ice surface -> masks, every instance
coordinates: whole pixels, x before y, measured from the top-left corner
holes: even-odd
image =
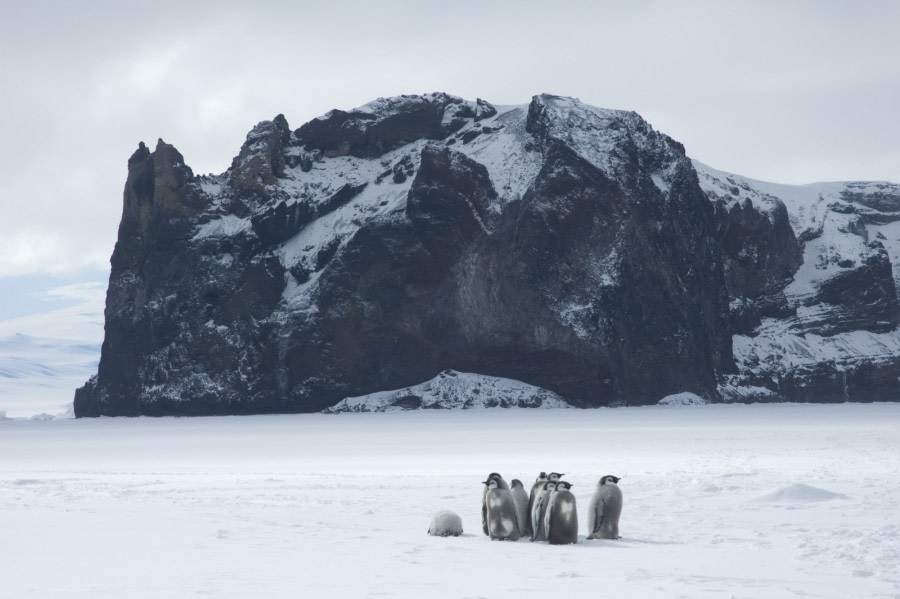
[[[900,494],[900,404],[790,405],[704,405],[688,410],[655,407],[588,410],[440,411],[363,414],[0,422],[0,572],[0,596],[20,599],[70,599],[210,596],[223,598],[354,597],[586,597],[689,598],[893,597],[900,593],[900,527],[895,500]],[[581,523],[598,478],[612,471],[621,476],[624,499],[620,540],[586,541],[583,527],[577,545],[555,547],[527,542],[491,542],[480,533],[481,480],[492,471],[531,482],[539,471],[565,470],[576,499]],[[753,500],[770,491],[799,484],[847,495],[847,500],[762,502]],[[445,508],[460,514],[465,532],[460,538],[438,538],[425,533],[434,514]]]

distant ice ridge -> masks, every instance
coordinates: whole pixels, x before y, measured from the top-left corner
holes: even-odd
[[[505,408],[568,408],[572,406],[553,392],[515,380],[450,370],[446,370],[432,379],[418,385],[397,390],[379,392],[356,397],[346,398],[334,406],[326,409],[324,413],[357,412],[383,412],[422,409],[472,409],[500,407]]]
[[[0,410],[6,418],[18,420],[27,418],[48,419],[72,417],[72,392],[97,370],[103,331],[103,312],[106,286],[98,282],[85,282],[46,290],[45,294],[71,299],[73,305],[31,315],[0,321]]]

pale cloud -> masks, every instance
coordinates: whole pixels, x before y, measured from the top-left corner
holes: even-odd
[[[549,92],[575,96],[590,104],[638,111],[657,128],[685,144],[689,154],[713,166],[756,178],[791,183],[843,179],[900,179],[896,142],[900,135],[900,71],[892,64],[900,53],[900,2],[748,1],[505,3],[457,2],[452,6],[410,1],[304,3],[158,2],[148,6],[97,0],[86,4],[48,1],[7,6],[0,27],[0,131],[0,278],[20,274],[106,270],[116,237],[128,157],[142,140],[152,146],[158,137],[176,145],[195,172],[222,172],[239,150],[247,131],[257,122],[283,112],[293,128],[332,108],[350,108],[380,96],[439,90],[501,104],[526,103],[534,93]]]
[[[0,278],[37,273],[59,275],[66,274],[85,269],[101,270],[107,267],[109,258],[99,250],[82,251],[75,247],[70,236],[62,232],[50,232],[31,230],[18,230],[0,239]]]

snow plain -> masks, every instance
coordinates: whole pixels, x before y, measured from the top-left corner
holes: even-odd
[[[202,418],[21,420],[0,422],[0,596],[5,598],[314,597],[543,597],[561,594],[576,597],[688,597],[693,598],[900,597],[900,404],[770,405],[683,406],[579,410],[485,410]],[[581,543],[570,546],[489,541],[480,531],[481,480],[491,471],[529,481],[541,470],[565,472],[578,501]],[[619,541],[585,541],[586,508],[598,477],[609,472],[621,476],[625,501]],[[463,518],[464,536],[438,539],[425,534],[434,512],[450,508]]]

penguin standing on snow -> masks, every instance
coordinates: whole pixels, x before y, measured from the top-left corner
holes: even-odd
[[[600,479],[590,502],[588,512],[588,539],[619,539],[619,519],[621,514],[623,502],[622,493],[617,484],[621,478],[611,475],[606,475]]]
[[[577,543],[578,523],[575,496],[570,492],[571,484],[564,481],[556,482],[556,488],[550,493],[544,521],[544,530],[549,544],[572,544]]]
[[[512,479],[510,492],[516,508],[517,520],[520,536],[531,536],[527,531],[530,523],[530,517],[528,514],[528,496],[524,489],[523,483],[518,479]]]
[[[485,486],[482,498],[482,519],[483,531],[485,535],[490,536],[489,531],[487,515],[487,504],[486,499],[489,487]],[[482,483],[487,485],[487,481],[494,479],[497,480],[499,489],[509,490],[509,486],[499,473],[493,472],[488,475],[488,479]]]
[[[533,537],[533,529],[531,519],[535,498],[543,489],[544,485],[547,481],[547,476],[546,472],[540,472],[531,489],[528,501],[526,517],[527,522],[524,534],[530,537]]]
[[[543,541],[547,540],[546,533],[544,526],[545,515],[550,495],[555,490],[557,482],[548,481],[544,483],[544,488],[540,493],[536,495],[531,516],[532,532],[531,541]]]
[[[503,489],[499,487],[499,482],[497,478],[490,478],[482,483],[486,485],[485,503],[488,534],[491,540],[506,540],[515,541],[520,538],[517,521],[516,509],[509,489]]]

